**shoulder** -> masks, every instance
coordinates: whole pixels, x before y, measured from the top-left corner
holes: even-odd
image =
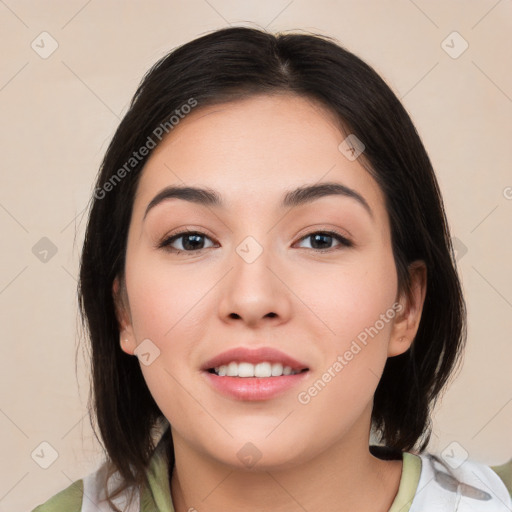
[[[100,468],[81,479],[76,481],[67,488],[51,498],[48,501],[34,509],[32,512],[99,512],[110,511],[111,509],[106,500],[105,485],[108,473],[107,467],[104,463]],[[116,494],[111,500],[113,504],[125,512],[139,512],[140,498],[140,493],[138,489],[130,486],[123,486],[123,490]],[[108,478],[108,488],[110,494],[124,482],[118,472],[116,472]]]
[[[507,463],[497,466],[490,466],[492,470],[496,472],[504,483],[510,495],[512,496],[512,458]]]
[[[497,473],[489,466],[472,460],[443,457],[428,453],[417,454],[421,459],[422,464],[418,491],[413,501],[410,512],[422,510],[473,512],[481,511],[490,512],[510,512],[512,505],[510,491]]]
[[[81,479],[74,482],[68,487],[34,509],[32,512],[102,512],[111,510],[106,501],[105,485],[108,475],[108,491],[110,495],[121,486],[122,490],[112,498],[111,502],[124,512],[137,512],[141,510],[142,499],[144,499],[143,510],[157,510],[155,499],[166,506],[162,510],[173,510],[168,481],[168,466],[167,453],[170,448],[170,426],[168,425],[155,449],[145,476],[147,482],[139,487],[133,486],[126,486],[118,471],[111,474],[108,470],[108,466],[105,462],[96,470]]]
[[[80,512],[82,507],[83,491],[83,479],[74,482],[68,487],[51,498],[44,503],[35,508],[32,512]]]

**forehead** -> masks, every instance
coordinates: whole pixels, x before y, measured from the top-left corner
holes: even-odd
[[[150,202],[154,195],[169,185],[208,187],[219,191],[227,208],[248,207],[260,208],[268,201],[269,207],[281,202],[283,192],[300,186],[326,182],[338,182],[359,192],[376,211],[381,213],[385,203],[379,186],[358,160],[349,160],[339,146],[346,137],[335,115],[317,102],[300,96],[286,95],[261,95],[238,101],[202,107],[200,105],[177,124],[155,149],[146,163],[138,186],[134,208],[139,210]]]

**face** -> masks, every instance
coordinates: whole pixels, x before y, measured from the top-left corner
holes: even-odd
[[[349,159],[339,146],[345,138],[331,113],[301,96],[256,96],[242,101],[195,109],[154,150],[143,171],[136,194],[128,237],[125,272],[126,299],[119,313],[123,351],[140,356],[142,373],[156,402],[172,426],[174,441],[218,462],[241,467],[251,455],[261,467],[275,468],[306,461],[327,449],[357,436],[367,440],[373,396],[387,358],[407,350],[418,324],[405,314],[411,312],[399,295],[388,218],[381,189],[357,159]],[[216,193],[218,204],[192,195],[160,194],[165,188],[172,187],[198,187]],[[290,193],[296,189],[331,184],[310,194]]]

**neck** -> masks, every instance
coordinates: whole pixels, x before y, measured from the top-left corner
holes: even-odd
[[[331,510],[339,512],[351,512],[355,510],[369,512],[384,512],[390,509],[398,490],[402,467],[402,461],[384,461],[373,456],[369,451],[369,436],[348,434],[308,461],[286,469],[247,470],[221,463],[217,460],[206,458],[204,454],[195,450],[173,431],[176,464],[172,472],[171,491],[176,512],[185,512],[203,510],[210,512],[223,512],[227,510],[243,510],[249,512],[268,510],[275,512],[288,512],[300,510]]]

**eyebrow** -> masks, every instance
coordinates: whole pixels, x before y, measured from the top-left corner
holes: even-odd
[[[344,185],[333,182],[325,182],[323,183],[299,187],[284,194],[281,204],[281,208],[292,208],[308,204],[320,198],[328,196],[341,196],[355,199],[359,204],[363,206],[373,220],[373,213],[367,201],[356,191]],[[171,199],[179,199],[204,206],[220,208],[224,207],[224,203],[220,194],[213,189],[188,186],[168,186],[160,191],[151,201],[147,207],[143,219],[144,220],[150,210],[164,201]]]

